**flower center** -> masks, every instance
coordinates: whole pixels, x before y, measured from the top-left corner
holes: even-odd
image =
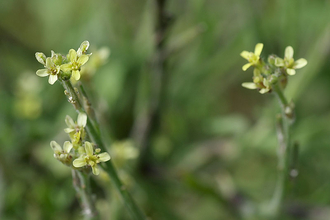
[[[79,68],[80,68],[78,63],[77,62],[73,62],[72,65],[72,69],[75,70],[79,70]]]
[[[294,64],[294,59],[292,58],[289,59],[285,58],[284,61],[286,67],[288,68],[292,68]]]

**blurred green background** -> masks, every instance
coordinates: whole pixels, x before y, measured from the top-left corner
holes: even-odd
[[[163,44],[159,45],[157,31],[157,13],[155,0],[130,1],[126,0],[58,0],[54,1],[34,0],[2,0],[0,4],[0,219],[81,219],[80,209],[72,184],[70,169],[61,164],[53,158],[49,142],[54,139],[61,144],[68,139],[63,130],[66,126],[63,120],[67,114],[75,119],[76,115],[71,105],[67,101],[60,84],[49,85],[46,79],[37,77],[34,72],[42,67],[35,59],[34,54],[38,51],[50,56],[50,50],[65,54],[72,48],[77,49],[82,41],[87,40],[91,43],[90,51],[101,66],[84,79],[103,130],[103,134],[112,157],[136,201],[151,219],[196,220],[239,219],[234,213],[240,208],[244,219],[261,219],[253,215],[254,204],[264,204],[270,200],[275,187],[277,162],[277,145],[275,125],[275,116],[280,111],[274,96],[242,88],[240,83],[252,80],[252,68],[244,73],[241,68],[246,61],[238,55],[244,50],[253,51],[256,43],[264,43],[263,57],[273,53],[282,57],[286,46],[291,45],[295,50],[295,58],[306,58],[309,64],[291,77],[286,92],[296,105],[297,120],[293,127],[293,140],[299,142],[299,157],[296,164],[300,174],[288,184],[280,219],[330,219],[330,96],[330,0],[276,0],[272,1],[254,0],[189,0],[166,1],[167,27]],[[93,179],[93,190],[97,196],[97,206],[103,219],[131,219],[105,174]],[[99,49],[107,47],[112,52],[107,60],[97,60]]]

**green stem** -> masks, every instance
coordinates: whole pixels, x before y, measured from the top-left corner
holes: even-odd
[[[107,172],[111,179],[117,191],[120,195],[133,218],[137,220],[144,220],[146,219],[143,213],[136,204],[135,202],[119,178],[115,168],[111,160],[101,164],[102,168]],[[80,112],[84,112],[88,114],[83,108],[78,96],[70,81],[61,81],[63,86],[66,91],[66,94],[69,98],[69,102],[72,103],[78,113]],[[101,138],[100,134],[93,125],[90,119],[90,114],[88,117],[86,128],[89,136],[92,140],[103,152],[108,152]]]
[[[125,204],[131,213],[133,217],[137,220],[143,220],[146,218],[145,217],[141,210],[140,210],[127,190],[126,186],[122,184],[122,183],[119,178],[115,168],[111,160],[110,160],[106,162],[101,164],[101,165],[111,178],[112,182],[113,182],[115,187],[120,194]],[[88,120],[87,125],[87,130],[89,134],[93,140],[102,151],[106,152],[106,149],[100,137],[95,130],[90,122]]]
[[[273,85],[273,89],[280,103],[282,109],[285,113],[285,108],[287,107],[289,102],[287,100],[284,94],[282,89],[281,88],[278,84],[274,84],[276,85]]]
[[[92,198],[89,181],[90,181],[90,177],[86,174],[83,174],[82,172],[72,169],[73,185],[77,193],[80,200],[81,206],[83,211],[84,219],[87,220],[98,220],[99,216],[95,206],[95,203]]]
[[[94,108],[93,110],[92,105],[84,88],[80,82],[78,82],[79,84],[79,88],[82,95],[85,110],[98,134],[100,134],[99,124],[98,123],[96,118]]]
[[[280,88],[278,84],[273,85],[273,90],[280,104],[281,108],[281,116],[278,117],[277,126],[277,135],[279,144],[278,153],[278,178],[275,189],[269,208],[269,214],[274,217],[279,215],[285,191],[285,185],[287,178],[289,170],[288,163],[288,158],[290,143],[290,126],[292,123],[293,110],[290,106],[284,94],[282,89]],[[288,116],[288,109],[290,113]]]

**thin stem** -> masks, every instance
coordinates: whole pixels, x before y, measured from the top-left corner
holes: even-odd
[[[89,176],[79,171],[72,169],[73,185],[77,193],[80,200],[81,207],[83,211],[82,211],[85,220],[98,220],[99,216],[95,206],[95,203],[92,198],[89,181],[90,181]]]
[[[288,162],[288,158],[290,143],[290,126],[292,123],[293,110],[290,106],[282,90],[277,83],[273,87],[274,92],[280,104],[281,108],[281,114],[277,120],[277,136],[279,144],[278,153],[278,178],[275,189],[269,208],[269,214],[274,217],[278,216],[279,212],[280,212],[281,206],[285,192],[285,185],[289,171]],[[290,114],[287,113],[289,109]]]
[[[84,104],[84,107],[88,116],[92,123],[98,133],[99,135],[100,133],[99,125],[96,118],[94,108],[93,110],[92,105],[84,88],[80,82],[78,82],[79,84],[79,88],[82,95],[83,100]]]
[[[281,106],[283,111],[285,111],[285,107],[288,106],[288,102],[281,88],[278,84],[274,84],[276,85],[273,85],[273,87],[275,94],[277,97]]]
[[[101,165],[106,172],[107,172],[111,179],[114,184],[113,184],[123,200],[124,203],[128,209],[133,218],[137,220],[144,220],[146,219],[143,213],[136,204],[132,197],[130,195],[126,187],[122,183],[119,178],[115,168],[111,160],[101,164]],[[99,133],[93,125],[90,118],[91,118],[82,106],[81,102],[77,94],[70,81],[61,81],[63,86],[66,91],[65,93],[69,98],[69,102],[72,103],[77,112],[86,112],[88,116],[87,124],[86,126],[87,132],[92,140],[103,152],[108,152],[103,142]],[[97,123],[96,121],[95,119],[95,123]]]
[[[112,182],[113,182],[115,187],[120,194],[125,204],[130,211],[133,217],[137,220],[144,220],[145,218],[144,214],[142,212],[136,204],[133,199],[130,195],[125,185],[123,185],[119,178],[115,168],[111,160],[110,160],[106,162],[101,164],[101,165],[111,178]],[[96,143],[99,148],[106,153],[106,149],[100,137],[97,133],[90,121],[87,121],[87,130],[94,143]]]

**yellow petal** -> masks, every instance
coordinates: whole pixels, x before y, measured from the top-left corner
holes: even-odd
[[[73,128],[75,127],[75,124],[72,118],[71,118],[68,114],[65,119],[65,123],[66,123],[68,127]]]
[[[91,143],[86,141],[85,144],[85,150],[87,155],[92,156],[93,154],[93,147]]]
[[[75,131],[75,129],[71,128],[66,128],[64,129],[65,133],[67,133],[68,134]]]
[[[242,83],[242,85],[244,88],[251,89],[257,89],[258,88],[255,83],[249,82],[244,82],[246,83]]]
[[[37,71],[36,74],[41,77],[45,77],[49,75],[49,73],[48,69],[41,69]]]
[[[61,146],[55,141],[52,141],[51,140],[50,145],[54,152],[61,152],[62,150]]]
[[[260,90],[259,93],[264,94],[270,91],[269,90],[268,88],[264,88]]]
[[[79,70],[73,70],[72,73],[72,77],[76,80],[78,81],[80,78],[80,74]]]
[[[286,71],[288,75],[295,75],[296,71],[293,69],[289,69],[289,67]]]
[[[242,51],[244,52],[241,52],[240,56],[244,57],[243,58],[248,60],[250,56],[250,52],[246,51]]]
[[[295,69],[299,69],[305,66],[306,64],[307,66],[307,60],[303,58],[299,59],[298,60],[294,62],[294,64],[293,68]]]
[[[248,64],[245,64],[242,68],[243,71],[245,71],[253,64],[249,63],[246,63]]]
[[[83,55],[79,57],[77,63],[78,61],[78,63],[81,67],[83,65],[88,61],[89,57],[88,55]]]
[[[88,163],[86,163],[84,158],[82,157],[80,157],[76,159],[73,161],[73,166],[76,167],[82,167],[86,165]]]
[[[63,146],[63,150],[67,153],[69,153],[73,147],[74,146],[70,143],[72,142],[66,141],[65,141]]]
[[[69,52],[69,58],[70,62],[75,62],[77,59],[77,54],[75,50],[74,49],[70,49]]]
[[[49,84],[53,85],[57,80],[58,79],[57,75],[49,75],[49,79],[48,80]]]
[[[104,152],[98,155],[99,161],[100,162],[105,162],[109,160],[110,160],[110,155],[106,152]]]
[[[286,47],[285,52],[285,58],[291,59],[292,58],[293,58],[294,51],[292,47],[291,46],[287,46],[289,47]]]
[[[253,81],[255,84],[261,82],[262,81],[262,77],[260,76],[255,76],[253,79]]]
[[[46,68],[48,69],[52,69],[54,65],[50,57],[49,57],[47,58],[46,59]]]
[[[64,64],[60,66],[60,69],[64,72],[68,72],[72,70],[72,64],[70,63],[66,64]]]
[[[84,113],[79,113],[77,121],[77,124],[81,127],[85,127],[87,122],[87,115]]]
[[[94,165],[93,167],[92,165],[92,171],[94,175],[99,175],[100,172],[98,167],[96,166],[98,165]]]
[[[85,149],[81,146],[79,147],[78,148],[78,152],[81,156],[81,154],[86,154]]]
[[[260,56],[261,53],[263,48],[263,44],[262,43],[258,43],[255,47],[255,51],[254,54],[258,56]]]

